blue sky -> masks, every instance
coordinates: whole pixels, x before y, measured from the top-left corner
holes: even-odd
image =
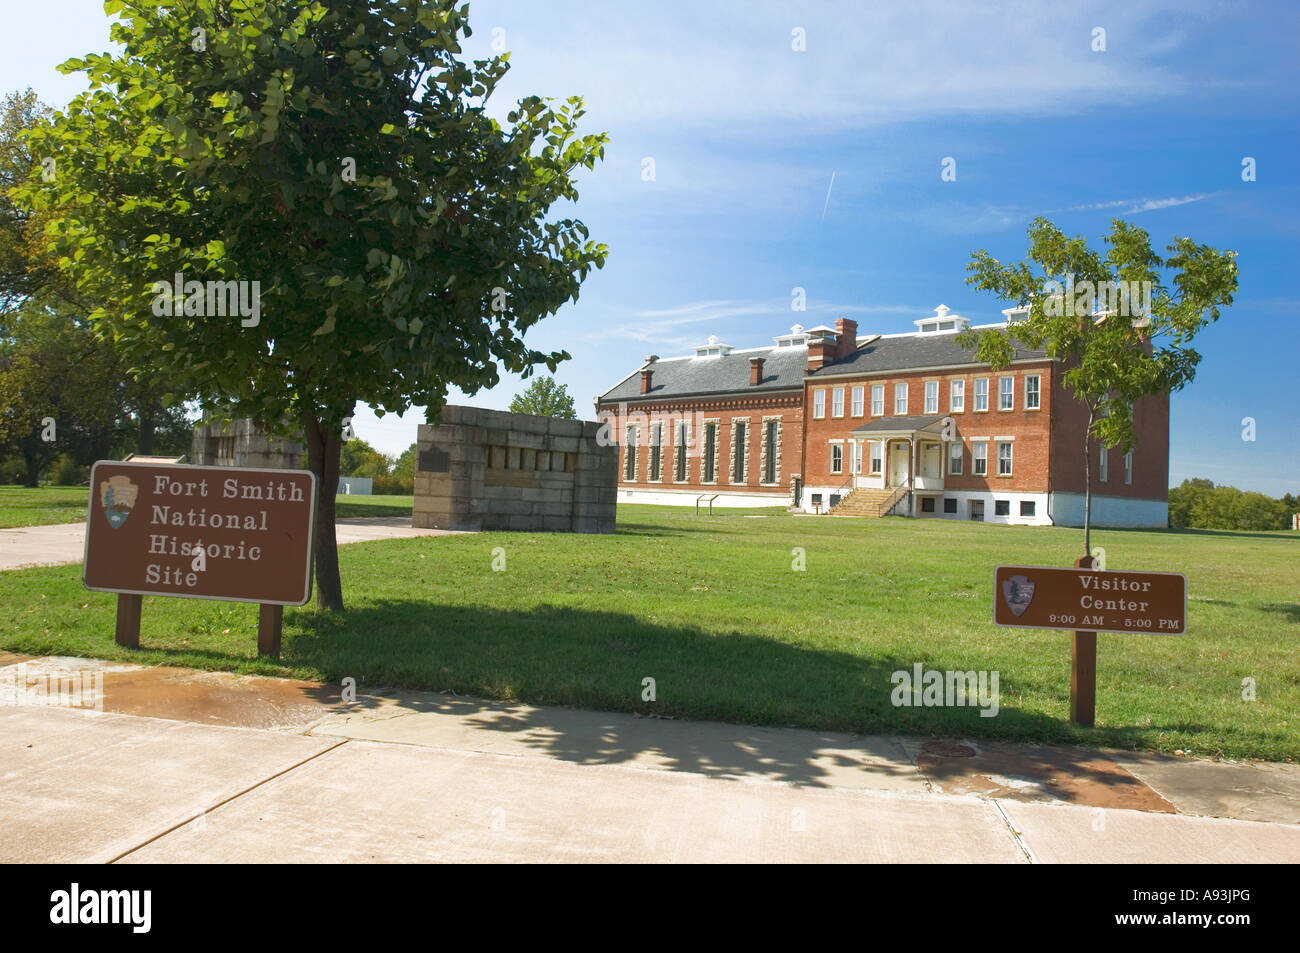
[[[1194,384],[1173,397],[1171,483],[1193,475],[1277,495],[1300,490],[1300,431],[1290,384],[1300,371],[1300,291],[1294,283],[1300,251],[1296,173],[1300,10],[1289,4],[1203,2],[1043,3],[598,3],[473,0],[469,54],[486,55],[495,37],[511,51],[512,70],[493,101],[501,118],[521,95],[585,96],[587,130],[610,132],[606,162],[582,177],[577,213],[611,250],[609,263],[586,282],[580,301],[537,326],[528,343],[573,354],[557,375],[588,417],[591,399],[637,367],[646,353],[674,356],[714,334],[736,347],[761,346],[796,322],[809,326],[852,316],[863,334],[906,331],[941,302],[978,323],[998,320],[1004,304],[965,285],[965,265],[979,247],[1004,260],[1023,258],[1027,222],[1040,213],[1099,244],[1113,216],[1146,228],[1158,252],[1177,235],[1240,252],[1238,302],[1197,341],[1204,358]],[[107,49],[107,24],[99,0],[0,3],[0,91],[30,87],[58,107],[83,87],[80,77],[62,77],[53,66],[70,56]],[[379,419],[363,409],[355,423],[359,435],[391,454],[408,446],[423,413]],[[503,409],[522,384],[507,378],[497,389],[454,401]],[[806,289],[807,311],[790,309],[795,286]],[[1256,159],[1257,181],[1242,181],[1242,159]],[[956,181],[941,181],[943,158],[956,159]],[[1257,440],[1241,440],[1243,417],[1256,420]],[[1105,30],[1105,51],[1092,50],[1097,27]],[[655,180],[642,178],[645,158],[654,159]],[[803,30],[805,50],[794,50],[794,30]]]

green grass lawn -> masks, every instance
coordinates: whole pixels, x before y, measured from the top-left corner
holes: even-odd
[[[337,616],[308,607],[286,610],[282,663],[256,659],[255,606],[164,598],[145,599],[141,651],[120,650],[113,642],[114,596],[84,591],[77,566],[0,572],[0,647],[22,652],[77,655],[320,679],[355,677],[361,691],[381,686],[440,689],[493,698],[755,724],[864,732],[1034,740],[1285,760],[1300,756],[1300,546],[1295,534],[1105,530],[1094,533],[1110,568],[1183,572],[1189,580],[1189,626],[1185,637],[1100,634],[1096,729],[1068,724],[1069,633],[997,628],[990,622],[993,570],[1000,563],[1070,565],[1082,544],[1079,530],[996,526],[965,521],[865,520],[790,516],[779,510],[739,511],[696,517],[689,509],[621,506],[615,536],[495,533],[357,544],[340,550],[347,612]],[[998,670],[1001,712],[983,719],[976,708],[893,707],[891,673],[916,664],[939,670]],[[645,677],[656,679],[657,701],[641,700]],[[794,547],[806,551],[806,571],[792,570]],[[1245,678],[1255,679],[1255,701],[1241,699]],[[504,548],[505,571],[492,570],[496,548]]]
[[[14,486],[0,486],[0,529],[34,525],[43,525],[84,522],[87,511],[88,491],[86,487],[51,487],[29,488]]]
[[[24,526],[84,522],[87,509],[88,489],[84,487],[42,487],[34,489],[12,486],[0,486],[0,529]],[[337,496],[337,508],[339,517],[408,516],[412,513],[413,496]]]

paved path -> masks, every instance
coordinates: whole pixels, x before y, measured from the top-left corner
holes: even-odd
[[[767,729],[491,702],[434,693],[374,693],[344,704],[335,685],[81,660],[0,655],[0,862],[567,861],[730,862],[1300,862],[1300,766],[1198,762],[1152,755]],[[74,673],[102,676],[103,711],[11,704],[20,698],[3,684],[37,686]],[[1233,812],[1237,817],[1197,816],[1204,811]]]
[[[84,523],[0,529],[0,571],[27,567],[57,565],[82,562],[84,554]],[[411,517],[383,517],[342,518],[337,520],[336,533],[339,545],[383,539],[446,535],[455,531],[411,527]]]

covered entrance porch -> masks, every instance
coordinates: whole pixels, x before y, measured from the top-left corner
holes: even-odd
[[[944,489],[944,449],[941,437],[943,416],[938,415],[881,418],[853,430],[849,436],[854,448],[851,458],[858,464],[853,477],[853,486],[859,499],[882,513],[893,510],[906,498],[907,515],[919,515],[913,499],[917,493],[938,493]]]

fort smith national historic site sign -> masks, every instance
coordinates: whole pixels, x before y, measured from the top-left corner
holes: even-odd
[[[316,477],[308,471],[102,461],[93,466],[82,580],[87,589],[119,594],[116,639],[120,645],[138,646],[141,596],[152,595],[260,603],[259,651],[278,655],[283,606],[305,604],[311,596]]]

